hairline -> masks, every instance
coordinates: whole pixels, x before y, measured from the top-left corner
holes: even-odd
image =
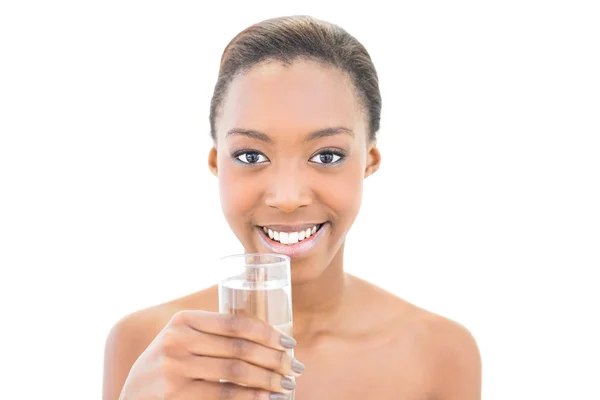
[[[369,107],[353,77],[350,72],[345,69],[341,66],[334,63],[315,56],[301,54],[291,56],[269,56],[244,66],[240,66],[236,71],[229,79],[222,96],[220,103],[214,111],[215,144],[218,137],[218,121],[222,115],[222,111],[227,99],[231,86],[235,80],[242,77],[258,67],[270,64],[278,64],[288,68],[298,61],[304,61],[313,62],[325,68],[331,68],[341,72],[348,81],[352,88],[353,93],[365,120],[367,128],[366,136],[371,140],[374,138],[371,132]]]

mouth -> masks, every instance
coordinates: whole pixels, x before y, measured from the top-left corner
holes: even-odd
[[[324,235],[329,225],[328,221],[323,223],[292,226],[257,226],[257,230],[262,243],[272,252],[286,255],[292,258],[298,258],[306,256],[316,245]]]
[[[270,240],[286,245],[293,245],[308,239],[319,231],[324,224],[323,223],[305,227],[306,226],[294,227],[269,227],[265,226],[261,227],[264,233],[268,236]]]

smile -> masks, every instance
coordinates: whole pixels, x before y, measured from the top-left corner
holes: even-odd
[[[308,256],[328,231],[329,223],[324,223],[293,226],[258,226],[256,230],[264,246],[271,252],[286,255],[293,259],[300,258]]]
[[[289,231],[277,230],[271,229],[267,227],[262,227],[263,231],[271,240],[287,245],[292,245],[303,241],[310,238],[314,234],[320,229],[323,224],[318,224],[311,227],[305,229],[301,229],[296,231]]]

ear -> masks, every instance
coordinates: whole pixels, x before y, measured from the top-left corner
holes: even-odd
[[[368,177],[378,170],[381,162],[381,154],[376,146],[376,142],[374,140],[368,145],[367,161],[366,165],[364,178]]]
[[[210,151],[208,157],[208,164],[210,171],[214,174],[212,175],[218,176],[218,167],[217,150],[215,146],[213,146]]]

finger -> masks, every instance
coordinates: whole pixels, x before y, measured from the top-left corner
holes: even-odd
[[[230,383],[223,383],[198,380],[188,382],[178,399],[183,400],[188,400],[211,399],[217,400],[221,399],[234,400],[285,400],[281,393],[272,393],[261,389],[244,387]]]
[[[207,312],[196,310],[179,311],[173,318],[173,323],[186,325],[200,332],[210,333],[224,336],[241,338],[265,345],[269,347],[282,350],[293,349],[296,344],[295,340],[279,331],[265,322],[258,319],[246,316]]]
[[[286,377],[273,371],[265,369],[241,360],[235,359],[217,358],[205,356],[188,355],[180,364],[180,375],[192,379],[200,379],[208,381],[217,382],[223,380],[250,387],[262,389],[270,392],[287,393],[295,388],[295,382],[292,378]]]
[[[231,358],[243,360],[255,365],[263,367],[277,372],[283,375],[289,375],[298,376],[302,374],[304,370],[304,365],[292,357],[288,352],[271,348],[242,338],[234,338],[210,334],[199,332],[188,327],[178,333],[183,336],[179,339],[179,343],[184,343],[189,353],[193,355],[214,357],[219,358]]]

